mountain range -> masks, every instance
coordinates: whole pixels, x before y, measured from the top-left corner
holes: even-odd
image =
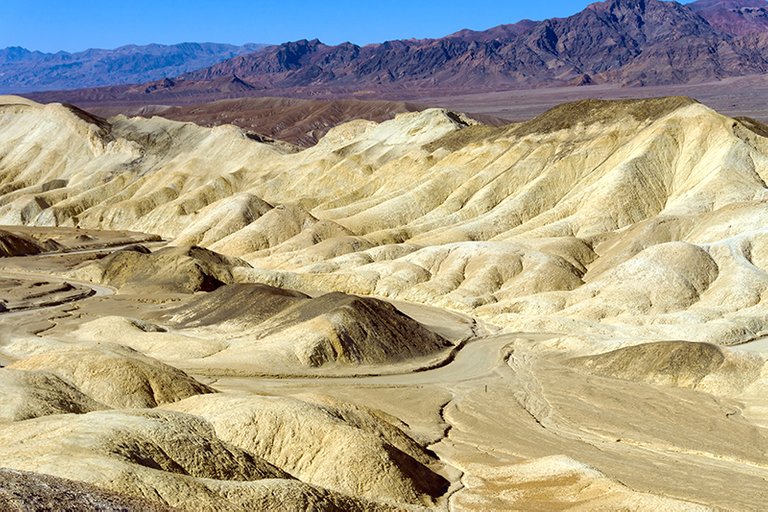
[[[476,33],[465,31],[436,40],[395,41],[361,47],[350,43],[330,47],[317,40],[292,42],[269,48],[265,52],[237,57],[181,77],[173,87],[182,86],[181,82],[207,82],[236,77],[257,88],[338,87],[380,87],[461,88],[585,84],[601,82],[617,82],[629,85],[651,85],[699,81],[768,71],[768,60],[765,56],[766,38],[746,30],[745,26],[759,24],[764,18],[746,16],[746,9],[735,10],[724,5],[685,6],[678,3],[655,0],[609,0],[593,4],[571,17],[497,27],[487,32]],[[730,5],[767,4],[762,0],[731,2]],[[738,23],[729,20],[736,16]]]
[[[171,45],[152,44],[143,46],[129,45],[113,49],[91,49],[74,53],[65,52],[47,53],[32,51],[19,47],[0,48],[0,92],[16,92],[95,87],[107,85],[139,83],[177,75],[208,66],[236,56],[255,52],[265,46],[260,44],[246,44],[241,46],[213,43],[183,43]]]
[[[239,56],[194,71],[135,86],[113,87],[34,97],[43,101],[132,101],[148,103],[190,103],[245,96],[302,96],[306,97],[354,95],[360,97],[393,96],[414,99],[425,94],[475,92],[551,86],[580,86],[604,83],[631,86],[664,85],[707,82],[735,76],[756,75],[768,72],[768,0],[700,0],[685,5],[672,1],[650,0],[608,0],[592,4],[574,16],[537,21],[526,20],[481,31],[463,30],[439,39],[391,41],[361,46],[346,42],[332,47],[316,39],[289,42]]]

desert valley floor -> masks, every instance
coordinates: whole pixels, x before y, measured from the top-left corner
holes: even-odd
[[[405,113],[385,122],[353,121],[334,128],[309,149],[258,140],[232,125],[210,128],[158,118],[97,117],[74,107],[0,96],[0,424],[0,508],[12,510],[68,504],[106,510],[762,510],[768,499],[768,127],[749,118],[730,118],[686,97],[612,101],[586,100],[559,106],[530,121],[492,127],[443,108]]]

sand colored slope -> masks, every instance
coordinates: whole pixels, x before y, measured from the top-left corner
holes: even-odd
[[[289,510],[315,507],[330,510],[379,510],[389,508],[359,501],[299,482],[272,465],[217,438],[210,424],[197,417],[171,412],[111,412],[55,416],[12,424],[1,431],[4,465],[16,469],[40,472],[63,478],[71,478],[90,483],[107,490],[145,498],[157,503],[186,509],[207,510],[250,510],[264,507],[274,510]]]
[[[77,345],[50,339],[14,339],[2,347],[6,356],[19,359],[8,367],[0,368],[0,377],[7,391],[0,402],[0,449],[4,467],[40,473],[54,485],[57,477],[94,485],[101,490],[149,500],[156,505],[198,510],[249,510],[265,508],[272,510],[416,510],[431,504],[448,489],[449,482],[437,473],[443,468],[434,455],[411,438],[396,419],[373,410],[317,396],[291,397],[246,397],[228,394],[217,400],[190,400],[196,394],[220,395],[178,370],[124,347],[105,344]],[[46,498],[30,479],[31,487],[19,495],[24,501]],[[90,495],[79,496],[73,488],[73,499],[85,504]]]
[[[94,486],[75,481],[37,473],[7,469],[0,469],[0,506],[10,512],[24,512],[32,510],[68,509],[83,508],[108,512],[117,512],[127,510],[144,510],[150,512],[161,512],[174,510],[146,500],[105,491]]]
[[[0,380],[5,391],[0,399],[0,421],[18,421],[53,414],[73,413],[78,414],[106,408],[106,406],[96,401],[82,392],[75,386],[66,382],[52,373],[39,371],[22,371],[3,367],[0,371]]]
[[[227,257],[196,246],[168,247],[152,252],[140,245],[126,247],[111,254],[102,259],[85,263],[68,274],[74,278],[118,287],[124,291],[147,291],[148,288],[170,292],[190,293],[198,291],[212,291],[228,282],[232,282],[232,268],[239,266],[249,266],[244,261]]]
[[[264,357],[268,354],[285,352],[283,358],[295,359],[299,366],[319,367],[327,363],[346,365],[364,365],[385,364],[438,353],[451,347],[450,343],[427,329],[386,302],[338,293],[327,294],[313,299],[294,295],[287,299],[283,290],[263,286],[235,285],[210,294],[190,303],[170,318],[182,327],[200,325],[195,330],[196,335],[202,337],[224,331],[230,333],[230,347],[207,360],[205,364],[219,364],[226,368],[225,360],[230,359],[233,364],[248,353],[253,357]],[[281,366],[290,367],[290,363],[284,360]],[[260,350],[253,344],[266,346]]]
[[[660,342],[637,345],[594,356],[585,356],[571,360],[572,366],[592,374],[601,376],[668,386],[675,386],[706,391],[716,395],[738,395],[746,388],[760,378],[763,362],[760,358],[731,352],[710,344],[686,342]]]
[[[176,401],[197,394],[214,392],[211,388],[200,383],[179,370],[125,347],[104,344],[96,347],[66,346],[45,351],[20,360],[12,364],[10,368],[21,370],[40,370],[50,372],[84,392],[91,397],[111,407],[126,408],[132,407],[145,408]]]
[[[333,128],[314,147],[295,153],[252,140],[231,125],[210,129],[166,120],[116,117],[105,122],[59,105],[6,105],[0,137],[1,171],[0,218],[18,223],[74,225],[153,232],[185,244],[201,244],[220,253],[245,258],[254,269],[237,268],[222,282],[253,281],[294,288],[379,295],[464,310],[510,328],[564,331],[575,325],[594,333],[618,329],[648,337],[675,339],[674,331],[684,324],[694,340],[736,344],[768,329],[762,298],[767,286],[759,221],[766,216],[768,144],[759,125],[727,118],[690,99],[674,97],[648,100],[584,101],[555,108],[530,122],[502,127],[480,127],[460,115],[438,109],[402,114],[386,122],[355,121]],[[52,141],[44,140],[40,125],[61,127]],[[177,273],[190,276],[198,271],[191,267]],[[141,267],[139,262],[127,261],[121,267]],[[639,285],[647,280],[653,293]]]
[[[415,368],[438,363],[448,357],[454,344],[384,301],[339,293],[331,293],[312,298],[302,293],[255,284],[236,284],[221,287],[214,291],[184,299],[184,305],[166,309],[152,322],[119,316],[107,316],[80,324],[70,337],[79,341],[123,343],[142,353],[191,371],[216,374],[242,374],[357,373],[378,373],[383,365],[412,364]]]
[[[296,152],[250,139],[235,127],[206,128],[160,119],[98,119],[70,107],[6,101],[0,110],[0,221],[148,231],[170,239],[164,249],[127,248],[76,267],[69,278],[115,286],[119,293],[45,320],[11,323],[36,334],[3,333],[2,356],[13,368],[0,370],[15,396],[3,403],[0,457],[9,467],[70,478],[182,508],[366,510],[448,505],[469,509],[698,509],[697,503],[748,510],[765,501],[768,367],[762,357],[724,348],[768,334],[768,207],[768,140],[761,125],[728,118],[684,97],[657,100],[577,103],[559,107],[530,122],[500,127],[480,126],[442,109],[400,115],[386,122],[355,121],[334,128],[312,148]],[[438,315],[406,316],[377,297],[464,311],[463,333],[509,331],[567,333],[569,337],[498,335],[453,346],[466,335],[449,336]],[[430,447],[416,443],[408,426],[365,406],[368,398],[415,425]],[[302,393],[311,389],[358,400],[357,406]],[[211,394],[206,377],[226,391]]]
[[[407,435],[395,419],[377,411],[316,396],[290,398],[225,395],[213,400],[192,400],[191,395],[213,391],[178,370],[121,347],[62,345],[50,339],[32,343],[14,342],[6,347],[6,353],[34,353],[0,370],[9,395],[0,404],[3,465],[8,468],[45,474],[39,478],[55,486],[57,477],[94,485],[103,490],[149,500],[157,505],[199,510],[308,509],[337,510],[408,510],[431,504],[448,489],[449,482],[436,473],[442,466],[433,455]],[[30,487],[19,495],[23,502],[46,498],[31,480]],[[72,499],[81,504],[102,495],[79,495],[74,487]],[[103,411],[106,405],[133,409]],[[40,371],[41,367],[50,368],[62,377]],[[168,407],[148,409],[162,403]]]
[[[288,398],[260,397],[241,398],[221,396],[207,398],[185,400],[168,407],[175,410],[201,416],[211,422],[220,438],[260,456],[304,481],[348,494],[381,501],[391,501],[427,505],[445,492],[449,483],[427,466],[436,463],[436,459],[400,430],[372,411],[324,399],[315,402]]]

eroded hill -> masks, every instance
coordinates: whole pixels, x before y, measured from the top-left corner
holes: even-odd
[[[7,103],[2,107],[3,175],[0,217],[2,223],[73,226],[153,232],[182,244],[198,244],[251,265],[231,267],[224,282],[260,282],[273,285],[397,298],[465,311],[510,328],[563,331],[572,328],[669,338],[684,325],[691,339],[729,344],[746,340],[765,329],[762,298],[766,287],[762,228],[768,143],[756,125],[730,119],[684,97],[620,102],[585,101],[556,108],[527,123],[493,128],[441,109],[405,114],[381,124],[356,120],[333,129],[315,147],[296,153],[251,140],[233,126],[206,128],[164,120],[119,117],[97,124],[64,106]]]
[[[41,267],[48,287],[70,281],[95,296],[66,306],[0,315],[0,378],[9,391],[0,403],[0,454],[7,467],[27,472],[13,478],[60,486],[77,479],[81,500],[111,499],[112,492],[150,500],[159,507],[377,510],[462,507],[469,510],[550,509],[708,510],[705,505],[750,510],[761,503],[768,471],[765,401],[768,377],[761,341],[746,344],[744,354],[725,346],[761,338],[768,322],[763,298],[768,285],[765,234],[768,131],[756,121],[727,118],[688,98],[564,104],[531,121],[494,128],[441,108],[403,114],[386,122],[356,121],[334,128],[312,148],[301,150],[254,140],[233,125],[209,128],[157,118],[98,118],[78,109],[5,97],[0,113],[0,223],[52,228],[8,228],[8,246],[36,256],[2,258],[0,274],[14,273],[6,288],[41,289]],[[136,232],[108,251],[94,239],[102,229],[155,233],[169,242],[137,245]],[[47,497],[35,487],[26,498]]]

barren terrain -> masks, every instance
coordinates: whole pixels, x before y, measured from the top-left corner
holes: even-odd
[[[412,100],[425,105],[445,107],[461,111],[482,113],[516,121],[530,119],[561,103],[586,99],[602,99],[615,100],[678,95],[692,97],[717,111],[732,117],[751,117],[764,122],[768,121],[768,108],[765,101],[768,90],[768,78],[763,75],[758,75],[691,84],[636,87],[624,87],[606,84],[583,87],[544,87],[528,89],[466,94],[431,95]]]
[[[8,391],[0,400],[0,458],[10,477],[0,484],[0,502],[7,508],[50,501],[51,488],[81,502],[198,510],[307,509],[344,510],[762,510],[768,476],[768,366],[766,362],[768,259],[765,228],[768,169],[768,129],[758,122],[729,118],[687,97],[567,103],[529,121],[493,127],[443,108],[404,113],[384,122],[355,121],[333,128],[313,147],[301,150],[251,138],[235,126],[204,127],[157,118],[98,118],[71,107],[4,96],[0,106],[0,223],[0,281],[4,312],[0,312],[0,379]]]

